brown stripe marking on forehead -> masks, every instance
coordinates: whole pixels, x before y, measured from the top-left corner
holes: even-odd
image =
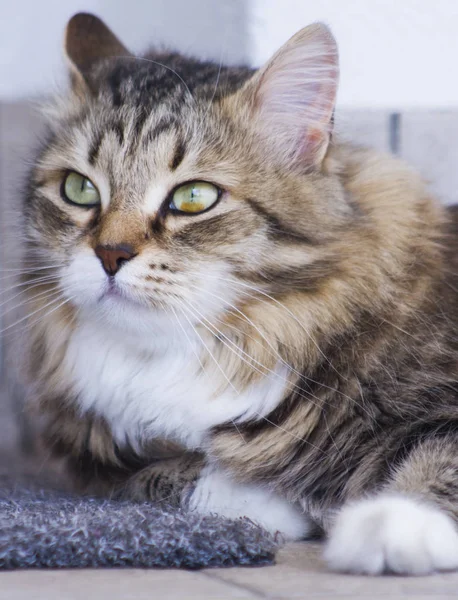
[[[186,145],[182,139],[179,139],[176,146],[175,151],[173,158],[170,163],[170,168],[173,172],[180,165],[184,158],[186,151]]]
[[[119,121],[114,123],[109,127],[103,131],[98,133],[91,143],[88,154],[88,161],[91,166],[94,166],[98,158],[99,152],[105,137],[109,132],[114,133],[116,137],[120,147],[124,144],[124,128],[122,123],[123,122]]]
[[[155,142],[160,135],[165,132],[177,126],[177,121],[171,116],[160,118],[158,123],[147,132],[143,139],[143,147],[147,148],[150,143]]]
[[[121,121],[115,122],[112,127],[112,131],[115,133],[118,140],[120,146],[122,146],[124,142],[124,130],[123,123]]]
[[[145,107],[141,106],[136,109],[136,117],[134,122],[133,131],[133,135],[134,141],[140,140],[142,136],[143,128],[144,128],[148,118],[150,115],[150,111],[145,108]]]
[[[100,132],[96,134],[89,147],[88,156],[88,163],[92,166],[94,166],[98,158],[98,156],[102,142],[103,138],[104,138],[105,132]]]

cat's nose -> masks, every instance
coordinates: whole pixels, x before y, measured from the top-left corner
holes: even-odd
[[[124,263],[132,259],[136,254],[131,246],[127,244],[121,244],[115,246],[103,245],[99,245],[94,249],[95,253],[100,260],[105,271],[110,276],[114,276],[119,270]]]

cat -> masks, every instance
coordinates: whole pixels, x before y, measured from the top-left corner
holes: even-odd
[[[31,405],[43,423],[43,439],[89,487],[124,498],[162,502],[189,510],[236,518],[245,516],[292,541],[321,533],[326,535],[325,557],[332,570],[373,574],[388,572],[419,574],[458,568],[458,303],[457,298],[458,212],[433,199],[419,175],[397,158],[338,141],[332,130],[339,71],[337,45],[328,27],[317,23],[299,31],[260,69],[224,66],[162,51],[135,58],[99,18],[81,13],[69,20],[64,41],[71,77],[71,89],[50,108],[48,134],[30,175],[24,202],[28,296],[31,309],[26,370],[33,390]]]

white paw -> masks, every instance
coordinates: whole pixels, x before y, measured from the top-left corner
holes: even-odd
[[[438,509],[420,503],[407,497],[383,495],[372,499],[366,499],[344,507],[338,516],[325,551],[325,558],[333,570],[348,572],[374,574],[389,572],[418,575],[439,571],[458,569],[458,534],[452,519]]]
[[[203,471],[189,502],[189,508],[203,514],[216,514],[233,519],[246,517],[262,526],[273,534],[281,532],[287,540],[303,539],[311,530],[313,526],[308,517],[285,500],[258,486],[235,483],[226,474],[208,467]]]

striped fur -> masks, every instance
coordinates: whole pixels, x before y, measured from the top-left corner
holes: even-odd
[[[40,319],[32,320],[28,371],[34,392],[32,404],[45,421],[44,437],[85,479],[137,499],[152,498],[196,506],[193,490],[198,489],[202,464],[233,479],[247,493],[255,485],[290,505],[287,521],[294,524],[298,510],[328,532],[343,504],[378,492],[404,494],[458,519],[458,375],[457,300],[458,212],[444,209],[430,196],[419,176],[397,159],[331,140],[332,115],[337,83],[337,49],[329,31],[317,25],[298,33],[260,72],[202,62],[175,54],[151,53],[141,58],[131,57],[96,18],[80,14],[70,24],[66,43],[73,74],[73,92],[55,106],[47,140],[31,174],[24,210],[28,239],[27,260],[38,266],[27,281],[37,284],[49,264],[56,279],[29,292]],[[195,180],[214,181],[224,192],[217,206],[198,216],[171,216],[167,210],[168,194],[180,183]],[[116,274],[123,298],[105,299],[105,275],[93,251],[98,244],[131,246],[137,256]],[[63,203],[59,190],[66,170],[82,172],[99,187],[102,208],[86,210]],[[353,563],[343,561],[332,545],[330,563],[343,570],[421,572],[454,567],[455,561],[422,561]],[[109,41],[105,49],[78,47],[77,28]],[[454,548],[453,527],[450,523],[450,548]]]

